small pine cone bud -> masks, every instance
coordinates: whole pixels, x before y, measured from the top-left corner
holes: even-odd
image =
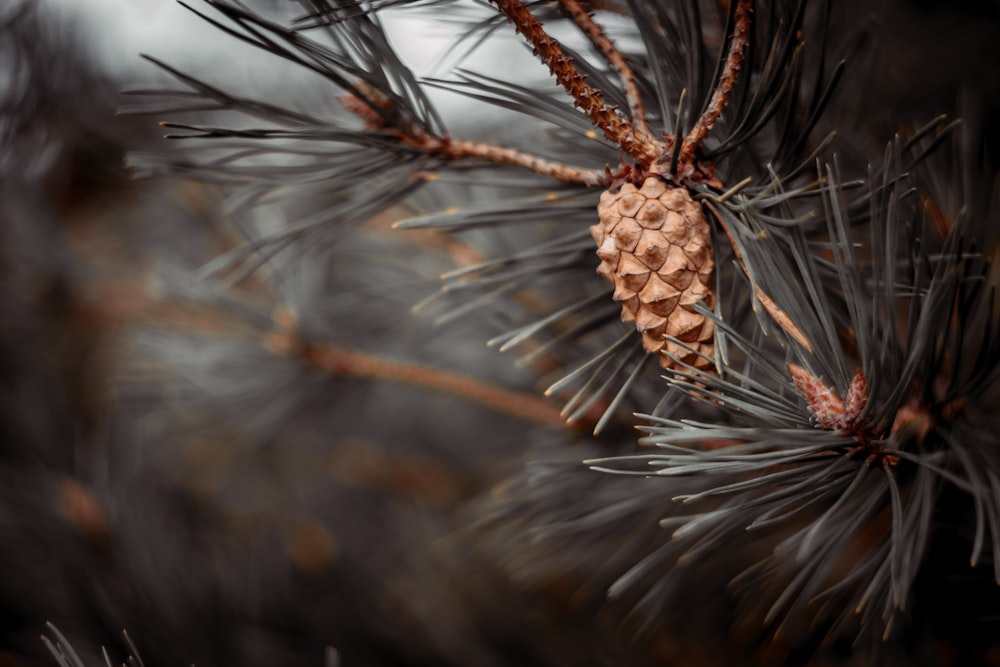
[[[597,254],[602,261],[597,271],[614,284],[613,298],[622,305],[622,321],[633,322],[642,335],[644,347],[648,352],[658,354],[664,350],[687,363],[703,369],[711,366],[709,361],[664,337],[672,336],[709,358],[713,356],[714,327],[712,321],[692,308],[699,299],[711,307],[714,302],[713,280],[714,266],[710,229],[701,206],[693,200],[686,189],[670,185],[658,177],[650,176],[639,189],[627,182],[618,192],[607,191],[601,197],[598,209],[599,223],[589,228],[598,246]],[[661,365],[667,369],[673,364],[669,357],[660,354]]]

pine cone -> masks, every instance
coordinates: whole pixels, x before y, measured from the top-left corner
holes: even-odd
[[[651,353],[659,353],[664,349],[686,363],[705,369],[712,364],[706,359],[664,338],[666,334],[677,338],[707,357],[712,358],[714,326],[711,320],[693,310],[692,306],[701,298],[710,308],[714,302],[713,280],[714,266],[710,229],[700,205],[694,202],[686,189],[670,185],[658,177],[648,177],[640,189],[627,182],[617,193],[609,191],[602,194],[598,208],[600,223],[589,228],[596,242],[601,263],[597,271],[615,285],[614,300],[622,304],[622,320],[633,322],[642,335],[644,348]],[[661,365],[667,369],[673,364],[669,357],[660,354]]]

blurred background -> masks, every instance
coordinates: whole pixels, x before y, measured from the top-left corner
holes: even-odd
[[[694,590],[686,631],[640,632],[604,594],[619,564],[663,538],[655,524],[672,491],[651,486],[627,513],[632,523],[540,548],[530,538],[530,516],[558,507],[584,516],[628,494],[621,479],[589,472],[580,460],[631,450],[633,437],[626,424],[598,438],[560,424],[558,409],[540,395],[537,374],[483,344],[504,329],[491,318],[463,318],[442,327],[410,310],[439,287],[439,275],[468,259],[470,249],[440,236],[389,231],[390,216],[360,224],[332,246],[306,249],[279,273],[252,276],[233,289],[195,277],[197,270],[243,241],[246,229],[295,219],[295,205],[265,206],[234,220],[224,188],[173,173],[138,180],[130,166],[178,148],[163,138],[158,116],[116,113],[133,102],[122,90],[163,86],[168,77],[139,53],[229,88],[309,110],[335,103],[335,94],[274,59],[237,43],[171,0],[0,0],[0,536],[0,667],[57,664],[39,635],[58,641],[52,622],[87,665],[103,664],[102,645],[116,664],[137,647],[146,665],[586,665],[744,664],[750,650],[762,664],[799,664],[792,647],[747,645],[727,600]],[[894,132],[961,109],[981,124],[983,145],[996,157],[1000,140],[1000,3],[893,0],[885,3],[835,2],[829,39],[856,56],[828,117],[860,152],[877,154]],[[456,63],[445,52],[455,29],[431,9],[393,14],[385,21],[403,58],[421,74],[439,74],[456,65],[515,79],[539,68],[525,49],[490,46]],[[454,130],[488,127],[494,122],[457,97],[440,98]],[[322,342],[328,354],[306,361],[297,353],[300,334]],[[253,0],[250,6],[282,14],[290,2]],[[391,366],[342,371],[389,357]],[[844,652],[810,664],[847,664]]]

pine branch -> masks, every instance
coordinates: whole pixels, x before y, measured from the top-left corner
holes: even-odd
[[[711,213],[728,238],[733,252],[748,278],[754,285],[757,299],[776,323],[793,339],[809,352],[813,352],[813,346],[806,336],[785,311],[781,309],[767,293],[755,282],[734,235],[717,210],[707,199],[703,204]]]
[[[678,158],[676,171],[683,176],[694,170],[693,162],[696,152],[728,103],[729,96],[737,82],[739,73],[744,57],[744,51],[748,44],[753,0],[738,0],[735,15],[733,31],[730,40],[729,52],[716,89],[706,109],[693,127],[684,138]]]
[[[606,104],[602,93],[589,85],[557,42],[545,32],[541,24],[520,0],[492,0],[514,26],[532,44],[533,50],[592,123],[601,130],[608,139],[622,151],[641,164],[646,165],[652,164],[662,153],[662,145],[638,134],[633,126],[620,116],[615,109]]]
[[[498,164],[504,164],[528,169],[542,176],[548,176],[562,182],[593,186],[598,185],[607,186],[612,178],[607,172],[575,167],[556,162],[516,149],[483,142],[443,138],[425,137],[421,149],[429,153],[451,160],[466,158],[482,158]]]
[[[294,331],[295,321],[290,314],[282,310],[275,314],[277,329],[266,338],[268,348],[278,353],[291,353],[312,365],[336,376],[346,376],[411,385],[420,389],[452,395],[524,421],[548,427],[562,428],[566,425],[560,412],[546,401],[531,395],[504,389],[469,376],[426,366],[387,358],[336,345],[326,345],[304,340]]]
[[[343,106],[363,120],[367,130],[384,130],[385,135],[396,138],[404,145],[426,154],[452,160],[467,158],[487,160],[497,164],[504,164],[527,169],[543,176],[549,176],[559,181],[590,186],[608,184],[611,178],[609,173],[591,169],[573,167],[516,149],[483,142],[453,139],[446,136],[436,136],[407,122],[395,128],[387,128],[381,112],[391,111],[391,102],[383,95],[359,82],[357,86],[371,102],[364,104],[353,94],[343,96],[339,99]]]
[[[603,55],[618,74],[628,102],[631,121],[639,138],[647,143],[657,143],[648,124],[644,107],[633,71],[624,56],[607,36],[601,26],[593,19],[588,11],[576,0],[559,0],[562,6],[571,18]]]
[[[495,411],[526,421],[554,428],[562,428],[566,425],[560,412],[545,401],[530,395],[503,389],[483,382],[469,376],[415,364],[388,359],[337,346],[309,344],[303,349],[303,358],[320,368],[337,375],[344,375],[373,380],[381,380],[411,385],[418,388],[448,394],[477,403]]]

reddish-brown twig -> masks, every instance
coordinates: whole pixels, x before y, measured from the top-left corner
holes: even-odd
[[[335,345],[325,345],[303,340],[296,329],[297,323],[295,316],[288,309],[280,308],[274,312],[275,330],[266,336],[266,346],[276,353],[293,355],[333,375],[406,384],[422,389],[453,395],[525,421],[545,426],[562,427],[566,424],[558,410],[547,402],[534,396],[498,387],[462,374],[408,362],[391,359]]]
[[[533,51],[542,61],[595,127],[600,128],[604,135],[622,151],[644,166],[651,164],[661,155],[661,146],[636,132],[632,124],[618,114],[614,108],[606,104],[600,91],[590,86],[569,57],[565,55],[558,42],[546,33],[541,24],[520,0],[491,0],[533,47]]]
[[[809,352],[814,351],[811,342],[788,315],[781,309],[759,285],[755,285],[755,292],[758,300],[775,322],[793,339]],[[737,259],[747,276],[752,280],[752,276],[734,236],[723,220],[717,209],[709,201],[703,201],[704,205],[712,214],[726,235]]]
[[[408,384],[423,389],[449,394],[478,403],[493,410],[524,420],[547,426],[564,427],[564,421],[556,408],[532,395],[523,394],[498,387],[461,374],[407,362],[392,360],[337,346],[309,344],[304,347],[303,357],[320,368],[336,374]]]
[[[563,182],[587,185],[608,185],[610,178],[607,172],[598,170],[573,167],[546,159],[520,150],[488,143],[426,136],[420,146],[425,151],[448,159],[475,158],[485,159],[495,163],[515,166],[532,170],[541,175],[549,176]]]
[[[617,73],[625,92],[632,123],[638,136],[645,142],[658,143],[648,125],[640,93],[637,86],[634,73],[624,56],[607,36],[601,26],[593,19],[588,11],[576,0],[560,0],[561,5],[575,23],[601,52]]]
[[[683,176],[693,169],[693,165],[695,153],[719,117],[728,102],[729,96],[736,84],[744,56],[744,51],[749,41],[749,33],[753,0],[738,0],[734,18],[734,24],[729,46],[729,51],[718,84],[706,109],[693,127],[684,138],[677,160],[676,172]]]
[[[371,105],[364,103],[355,96],[350,94],[340,97],[343,107],[358,116],[365,124],[366,130],[381,131],[398,139],[400,143],[425,153],[451,160],[464,158],[483,159],[499,164],[504,164],[532,170],[541,175],[548,176],[560,181],[585,185],[606,185],[611,181],[607,171],[573,167],[516,149],[485,142],[478,142],[435,136],[422,129],[409,124],[394,128],[387,127],[382,117],[372,111]],[[390,111],[388,98],[359,82],[358,88],[370,98],[375,105]]]

